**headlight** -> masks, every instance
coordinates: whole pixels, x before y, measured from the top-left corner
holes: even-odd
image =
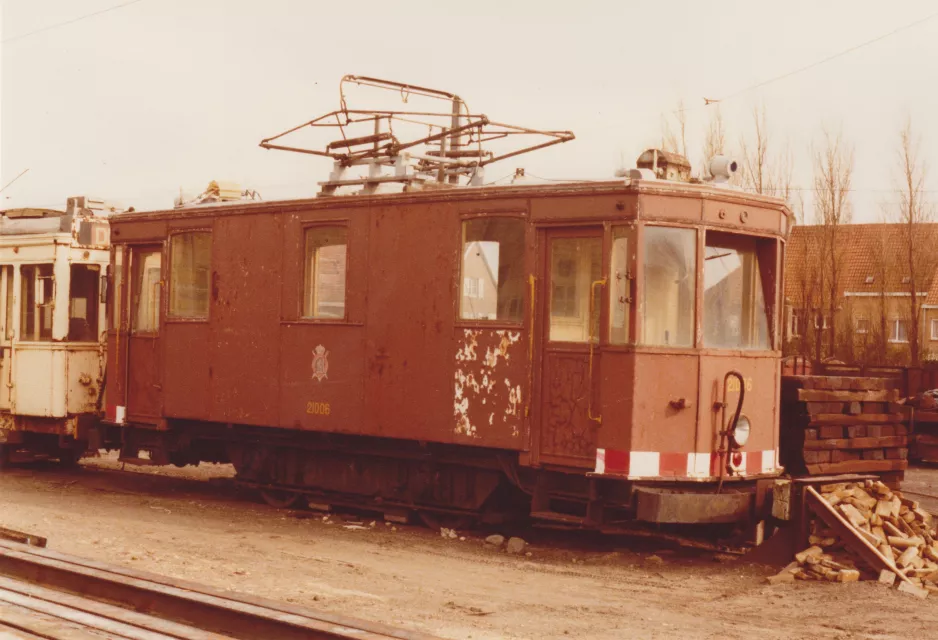
[[[748,440],[751,432],[751,423],[746,415],[740,414],[735,428],[731,435],[733,442],[737,448],[744,446]]]

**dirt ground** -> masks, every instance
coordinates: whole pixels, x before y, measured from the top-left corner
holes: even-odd
[[[326,521],[311,512],[277,511],[208,478],[232,476],[228,466],[206,465],[194,470],[119,471],[112,460],[91,460],[71,472],[48,466],[17,467],[0,473],[0,525],[46,536],[51,549],[329,611],[424,631],[446,638],[616,638],[747,639],[818,638],[895,640],[938,636],[938,605],[933,597],[923,601],[871,583],[836,584],[804,583],[770,586],[764,582],[771,569],[748,564],[736,557],[642,550],[631,541],[534,535],[528,556],[510,556],[484,546],[483,533],[461,533],[464,538],[444,539],[437,533],[417,526],[392,526],[366,519],[333,516]],[[938,469],[910,471],[908,488],[921,494],[938,495]],[[935,510],[938,501],[914,495]],[[361,522],[365,529],[350,527],[346,519]]]

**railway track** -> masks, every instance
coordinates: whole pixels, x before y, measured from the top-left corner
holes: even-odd
[[[20,640],[99,640],[103,639],[154,640],[291,640],[295,639],[332,640],[433,640],[431,635],[408,631],[241,594],[218,591],[202,585],[101,563],[56,552],[51,550],[0,539],[0,638]]]

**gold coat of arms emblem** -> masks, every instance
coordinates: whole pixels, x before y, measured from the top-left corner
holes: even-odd
[[[323,345],[317,345],[313,351],[312,370],[313,368],[313,378],[320,382],[328,377],[328,357],[329,353]]]

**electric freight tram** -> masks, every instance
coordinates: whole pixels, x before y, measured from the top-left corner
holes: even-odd
[[[781,200],[683,179],[679,160],[655,151],[652,166],[615,181],[423,189],[263,203],[235,203],[119,215],[111,220],[112,283],[107,328],[108,378],[105,439],[129,462],[153,464],[231,461],[241,481],[259,488],[272,504],[289,505],[302,498],[318,505],[351,501],[393,514],[403,510],[488,518],[522,508],[538,519],[601,528],[629,519],[657,522],[730,522],[754,517],[778,474],[782,263],[791,214]]]

